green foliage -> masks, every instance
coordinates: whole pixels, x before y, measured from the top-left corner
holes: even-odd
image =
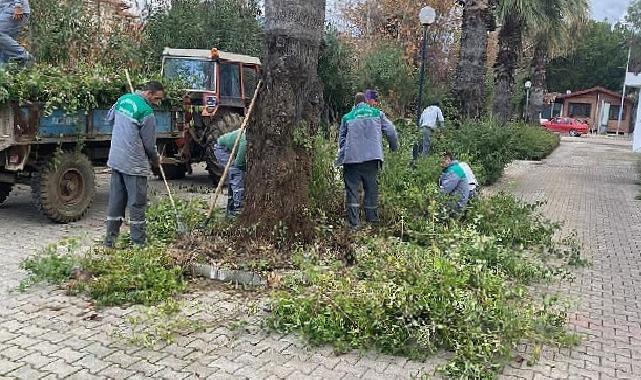
[[[78,259],[70,254],[77,249],[79,245],[78,239],[68,239],[56,244],[50,244],[43,250],[39,256],[27,258],[21,265],[22,269],[26,270],[30,273],[27,278],[21,282],[20,289],[24,290],[28,287],[39,283],[60,284],[68,280],[74,267],[78,265]]]
[[[572,41],[573,51],[567,56],[557,58],[552,60],[547,67],[547,87],[549,91],[564,92],[568,90],[580,90],[599,86],[603,86],[615,91],[619,91],[623,80],[627,57],[627,51],[623,46],[628,38],[630,31],[620,25],[613,26],[607,22],[590,21],[587,26],[581,38]]]
[[[170,244],[175,241],[177,232],[176,217],[174,209],[169,201],[162,201],[151,204],[146,211],[147,231],[150,241],[161,244]],[[201,200],[196,199],[188,201],[183,199],[175,199],[176,207],[179,217],[189,231],[193,230],[202,224],[205,219],[204,211],[208,206]]]
[[[72,69],[64,69],[45,64],[37,64],[28,69],[4,71],[0,68],[0,101],[8,101],[20,104],[31,103],[41,103],[45,112],[57,109],[62,109],[70,113],[97,108],[109,108],[120,96],[129,91],[127,81],[124,72],[116,71],[111,68],[98,65],[79,66]],[[165,108],[180,104],[183,94],[179,89],[179,83],[171,83],[165,82],[167,95],[163,105]],[[135,87],[150,80],[160,80],[160,78],[152,76],[136,75],[132,73],[132,80]]]
[[[78,283],[74,290],[87,292],[100,305],[143,304],[155,304],[171,297],[185,289],[185,284],[182,273],[182,268],[173,265],[165,247],[161,246],[150,245],[144,248],[131,247],[127,249],[111,250],[97,249],[82,260],[82,267],[94,277],[91,281]]]
[[[319,56],[318,69],[318,73],[323,85],[323,92],[326,110],[330,113],[327,122],[334,122],[339,121],[343,114],[349,112],[356,91],[355,74],[355,61],[356,57],[352,47],[341,39],[337,30],[328,27],[325,33],[322,48]]]
[[[328,144],[321,135],[316,135],[314,142],[314,147],[312,173],[309,192],[310,200],[310,210],[322,210],[334,214],[342,212],[342,178],[339,169],[334,166],[336,155],[336,147],[332,144]]]
[[[98,16],[96,7],[83,0],[71,0],[67,1],[51,0],[31,0],[32,11],[29,30],[29,48],[32,55],[40,62],[46,63],[59,67],[72,67],[83,64],[94,64],[98,63],[112,67],[127,67],[131,69],[139,66],[140,50],[136,43],[135,33],[127,32],[118,21]]]
[[[508,358],[513,346],[525,340],[566,342],[565,312],[528,300],[526,288],[509,282],[505,273],[490,266],[484,260],[475,260],[472,265],[465,259],[474,248],[468,241],[451,241],[447,252],[435,247],[424,247],[391,239],[367,239],[357,253],[355,266],[343,268],[336,262],[329,271],[323,263],[309,261],[304,264],[306,283],[291,279],[286,289],[274,294],[273,315],[268,323],[271,327],[284,332],[300,332],[313,344],[332,344],[339,353],[360,348],[374,348],[386,353],[420,358],[442,349],[453,351],[455,356],[443,369],[448,376],[460,378],[493,378]],[[478,237],[477,244],[483,244],[482,238]]]
[[[42,254],[26,259],[22,267],[30,272],[30,276],[22,283],[21,288],[40,282],[59,284],[69,281],[73,269],[78,272],[76,278],[68,286],[73,293],[86,293],[100,305],[143,304],[148,305],[164,301],[185,290],[186,284],[183,275],[183,268],[177,265],[169,252],[169,246],[175,239],[176,230],[175,221],[176,216],[167,198],[153,204],[147,211],[148,232],[148,245],[143,248],[130,246],[127,235],[122,237],[117,249],[93,248],[86,253],[76,251],[79,246],[76,240],[63,241],[48,247]],[[197,201],[176,200],[179,216],[189,228],[193,228],[204,220],[204,203]]]
[[[403,116],[406,107],[415,100],[416,92],[416,81],[413,68],[405,62],[402,48],[390,42],[383,41],[377,46],[370,50],[365,56],[361,57],[360,66],[357,73],[358,77],[358,88],[362,90],[369,88],[377,89],[380,93],[382,101],[393,108],[396,114]]]
[[[450,151],[457,156],[466,156],[470,158],[470,162],[483,168],[484,178],[480,182],[484,184],[491,184],[500,178],[506,165],[514,159],[527,160],[539,160],[551,153],[559,145],[559,137],[540,128],[519,123],[504,125],[492,120],[483,121],[466,121],[457,127],[447,127],[440,135],[435,137],[434,150],[438,152]]]
[[[172,0],[168,6],[160,9],[156,13],[152,13],[146,22],[142,46],[142,51],[146,52],[147,63],[153,68],[159,68],[162,51],[166,47],[178,48],[207,49],[215,48],[236,53],[257,56],[261,55],[262,41],[262,29],[257,18],[262,14],[257,0],[222,0],[210,1],[188,0]]]
[[[554,239],[560,227],[537,214],[537,205],[524,205],[511,196],[504,194],[473,200],[464,216],[454,220],[448,216],[445,206],[447,199],[440,195],[436,184],[441,171],[438,154],[423,158],[410,166],[410,147],[420,136],[413,123],[397,123],[401,140],[400,152],[388,152],[380,179],[380,228],[373,230],[375,235],[357,234],[353,244],[354,266],[345,266],[333,257],[311,248],[303,252],[296,260],[303,273],[285,279],[282,288],[273,295],[272,315],[267,322],[270,327],[282,332],[298,332],[313,344],[332,344],[338,353],[356,349],[373,349],[392,354],[420,358],[441,350],[453,352],[453,358],[441,368],[446,376],[454,378],[494,378],[511,355],[514,346],[525,341],[541,344],[570,345],[577,340],[565,332],[566,312],[553,298],[539,300],[529,294],[526,285],[565,273],[565,266],[585,264],[572,237],[559,242]],[[451,128],[437,136],[439,148],[448,147],[461,151],[460,158],[471,164],[479,179],[494,178],[512,158],[539,156],[542,151],[550,151],[558,141],[545,132],[524,131],[525,125],[497,125],[491,122],[479,123],[466,122],[459,129]],[[520,139],[538,139],[518,147]],[[331,193],[325,187],[322,194]],[[499,163],[485,162],[500,159]],[[491,154],[498,149],[499,156]]]

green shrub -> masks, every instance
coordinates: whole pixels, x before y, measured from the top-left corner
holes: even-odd
[[[437,183],[441,170],[437,153],[410,164],[412,144],[420,138],[418,129],[410,123],[397,123],[401,140],[400,150],[395,153],[387,152],[380,178],[380,200],[381,228],[374,230],[374,236],[356,235],[354,266],[346,266],[313,249],[306,250],[298,259],[303,275],[288,277],[283,288],[273,295],[273,313],[268,322],[272,328],[282,332],[298,332],[314,344],[332,344],[339,353],[354,349],[373,349],[393,354],[422,358],[438,350],[452,351],[455,356],[441,369],[446,376],[457,378],[494,378],[508,359],[514,346],[525,341],[555,344],[571,344],[576,340],[565,332],[566,315],[553,299],[536,300],[524,286],[563,272],[566,265],[583,263],[576,245],[570,238],[557,243],[554,238],[561,226],[543,219],[536,211],[537,205],[524,205],[508,194],[501,194],[473,200],[464,216],[452,220],[445,211],[446,198],[439,194]],[[551,152],[559,141],[546,132],[522,125],[502,126],[489,122],[480,123],[466,122],[458,128],[448,128],[435,135],[435,151],[451,150],[461,159],[471,164],[480,182],[490,183],[499,178],[506,164],[515,158],[534,158]],[[529,140],[517,149],[518,139]]]
[[[489,266],[480,260],[471,265],[462,259],[471,248],[465,244],[452,244],[446,253],[435,247],[423,247],[394,240],[375,238],[367,240],[357,252],[355,266],[345,268],[335,265],[330,270],[313,262],[308,262],[304,265],[307,283],[291,280],[285,290],[274,294],[273,315],[268,322],[271,327],[284,332],[299,332],[313,344],[331,344],[340,352],[363,348],[376,349],[386,353],[421,358],[442,348],[454,352],[454,357],[443,369],[447,375],[459,378],[493,378],[509,355],[514,345],[528,338],[537,341],[568,340],[564,331],[565,317],[563,312],[527,301],[527,289],[509,282],[505,273]]]
[[[78,240],[74,239],[67,239],[55,244],[49,244],[38,256],[26,258],[21,264],[21,268],[29,272],[27,278],[22,281],[20,285],[20,289],[25,290],[28,286],[40,283],[57,284],[61,284],[68,280],[73,270],[79,263],[79,259],[72,254],[79,246]]]
[[[183,275],[183,268],[176,265],[168,250],[169,245],[176,240],[176,216],[169,200],[165,198],[149,206],[147,212],[148,232],[148,245],[144,248],[133,247],[129,242],[128,234],[124,234],[118,243],[118,249],[93,248],[88,253],[78,252],[79,243],[75,240],[67,240],[49,246],[42,254],[26,259],[21,266],[31,273],[21,285],[22,289],[39,282],[59,284],[69,281],[73,270],[77,270],[78,274],[70,284],[69,289],[73,292],[88,294],[100,305],[143,304],[155,304],[168,299],[185,290],[186,284]],[[204,222],[204,203],[200,201],[188,201],[177,199],[176,204],[181,219],[190,230]]]
[[[75,290],[86,292],[100,305],[143,304],[155,304],[171,297],[185,289],[185,285],[182,268],[173,265],[165,247],[152,245],[143,249],[137,248],[132,248],[117,250],[109,250],[97,249],[81,261],[82,268],[93,276],[92,280],[77,284]]]

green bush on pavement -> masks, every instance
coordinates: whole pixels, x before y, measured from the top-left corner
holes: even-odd
[[[268,322],[269,326],[280,332],[298,332],[313,344],[332,344],[339,353],[355,349],[372,349],[392,354],[421,358],[440,350],[452,351],[453,356],[441,369],[444,375],[455,378],[494,378],[509,358],[514,347],[525,341],[541,344],[564,345],[575,343],[576,339],[565,331],[566,317],[564,309],[552,298],[538,299],[528,292],[526,285],[565,273],[566,266],[583,263],[572,239],[554,240],[560,225],[548,221],[537,213],[537,205],[526,205],[503,193],[474,200],[462,218],[450,219],[444,210],[444,198],[438,193],[437,182],[440,171],[438,153],[419,160],[410,166],[411,146],[420,136],[415,127],[400,124],[401,148],[396,154],[388,152],[380,178],[380,228],[356,235],[354,245],[354,266],[349,266],[312,248],[302,251],[297,260],[304,274],[287,278],[282,289],[273,294],[273,313]],[[544,131],[523,125],[501,126],[490,122],[478,123],[467,122],[459,128],[449,128],[436,138],[434,153],[449,149],[472,165],[480,180],[487,184],[499,178],[506,164],[515,158],[540,159],[555,148],[558,139]]]

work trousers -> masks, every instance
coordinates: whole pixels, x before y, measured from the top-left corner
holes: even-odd
[[[359,192],[361,184],[364,192],[364,197],[363,201],[366,221],[370,223],[376,223],[379,221],[378,210],[378,175],[382,161],[376,160],[359,163],[347,163],[343,165],[346,197],[346,209],[348,217],[348,221],[351,228],[356,228],[360,227],[359,214],[360,205],[359,200]]]
[[[238,214],[243,205],[245,185],[245,171],[233,164],[229,167],[228,176],[228,200],[226,213],[230,216],[234,216]],[[214,153],[219,164],[224,167],[228,161],[231,153],[223,146],[216,144],[214,148]]]
[[[22,30],[27,24],[29,19],[29,14],[24,14],[22,20],[14,20],[14,10],[10,7],[0,8],[0,64],[5,63],[12,59],[25,60],[29,59],[29,54],[17,41],[18,36]]]
[[[146,225],[145,214],[147,202],[147,177],[143,176],[127,175],[116,170],[112,170],[108,207],[107,220],[107,232],[105,242],[105,246],[110,247],[114,246],[119,235],[120,229],[125,216],[125,209],[129,208],[129,219],[131,238],[133,243],[140,246],[146,245]]]

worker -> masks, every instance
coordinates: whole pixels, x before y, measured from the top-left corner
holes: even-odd
[[[449,207],[450,211],[455,214],[464,209],[469,199],[470,190],[469,189],[469,182],[462,167],[460,166],[459,162],[453,159],[453,155],[449,152],[445,152],[442,157],[441,161],[442,173],[439,180],[439,189],[442,194],[448,195],[454,197],[455,204],[450,204]]]
[[[440,107],[440,103],[437,101],[432,103],[422,112],[419,123],[422,131],[422,145],[421,154],[425,156],[429,155],[432,134],[437,127],[444,125],[444,118]]]
[[[107,217],[107,230],[105,246],[111,248],[115,245],[125,214],[125,208],[129,208],[130,229],[132,242],[138,246],[144,246],[146,242],[146,226],[145,215],[147,200],[147,176],[151,174],[149,163],[156,167],[160,166],[160,158],[155,147],[156,139],[155,131],[156,121],[152,105],[159,105],[164,97],[164,89],[161,83],[153,81],[145,85],[143,91],[127,94],[119,98],[108,114],[108,119],[113,125],[110,150],[107,164],[112,170]]]
[[[32,58],[25,48],[20,45],[16,40],[23,29],[28,23],[30,15],[30,11],[29,0],[0,0],[0,65],[13,61],[25,64],[32,59]]]
[[[346,197],[346,205],[349,226],[353,229],[360,228],[359,215],[359,190],[362,185],[364,193],[364,206],[366,221],[370,223],[375,223],[379,222],[378,209],[378,174],[384,158],[383,149],[383,135],[388,142],[390,149],[395,152],[398,148],[398,137],[395,127],[382,111],[368,104],[365,95],[359,92],[355,97],[355,108],[342,118],[339,135],[339,148],[336,164],[343,166]]]
[[[468,164],[468,163],[460,161],[459,164],[460,166],[463,170],[468,181],[469,187],[469,200],[473,199],[477,194],[478,184],[477,185],[477,180],[471,168]]]
[[[245,131],[242,131],[236,152],[228,171],[228,200],[226,214],[232,218],[238,215],[243,205],[245,181],[247,144]],[[224,134],[218,138],[217,142],[214,148],[214,153],[220,166],[226,167],[238,135],[241,131],[237,130]]]

